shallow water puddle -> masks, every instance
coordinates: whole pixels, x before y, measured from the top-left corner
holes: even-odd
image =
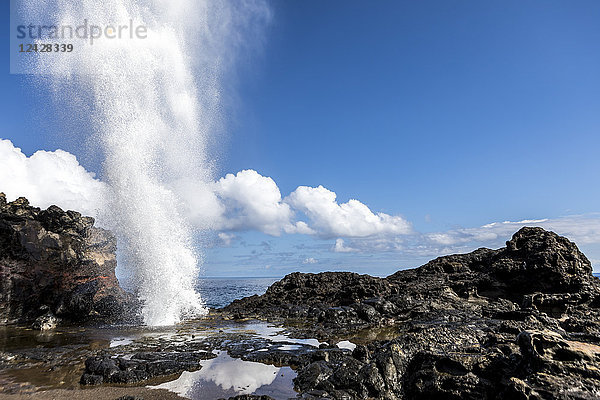
[[[132,338],[115,338],[117,339],[112,339],[109,346],[111,348],[121,346],[125,346],[130,344],[133,343],[134,339]]]
[[[206,343],[211,348],[226,348],[230,346],[241,354],[253,351],[299,351],[304,346],[318,346],[320,341],[313,339],[295,339],[288,337],[282,327],[258,321],[249,321],[244,323],[228,322],[206,318],[170,327],[152,328],[131,326],[73,327],[60,327],[54,331],[42,333],[28,328],[7,327],[0,329],[0,361],[3,365],[0,375],[0,393],[27,393],[52,389],[80,389],[79,380],[83,372],[85,359],[101,351],[107,351],[112,355],[127,358],[138,351],[177,351],[181,345],[183,351],[189,351],[185,347],[190,345],[194,352],[203,346],[194,347],[193,343]],[[296,397],[292,380],[297,374],[288,367],[279,368],[274,366],[232,358],[226,352],[220,352],[217,358],[201,362],[202,369],[193,373],[185,372],[177,380],[165,383],[168,389],[191,399],[211,399],[226,398],[239,394],[265,394],[277,399]],[[152,382],[157,384],[165,380]]]
[[[283,342],[298,345],[306,345],[316,347],[323,343],[316,339],[303,339],[291,338],[284,334],[284,328],[279,326],[275,326],[262,322],[251,322],[243,325],[243,330],[251,332],[257,336],[267,339],[274,342]],[[234,330],[237,328],[229,328]]]
[[[277,350],[288,351],[293,351],[301,349],[303,347],[300,345],[284,345],[277,347]]]
[[[201,362],[203,368],[195,372],[185,372],[176,380],[156,386],[149,386],[153,389],[166,389],[179,395],[193,400],[200,399],[210,400],[245,394],[267,395],[277,399],[287,399],[295,397],[297,393],[293,390],[293,379],[297,375],[290,367],[280,367],[232,358],[225,352],[218,352],[218,356],[213,359]]]
[[[352,351],[356,348],[356,344],[353,343],[353,342],[346,340],[344,340],[337,343],[336,346],[341,349],[347,349],[351,351]]]

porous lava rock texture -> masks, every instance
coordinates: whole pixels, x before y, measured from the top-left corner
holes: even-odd
[[[28,199],[22,198],[8,203],[4,194],[0,193],[0,325],[31,323],[41,316],[50,318],[54,315],[66,321],[84,321],[93,319],[111,321],[131,312],[133,304],[132,297],[120,288],[115,274],[116,262],[116,239],[109,231],[94,227],[94,219],[73,211],[65,211],[54,205],[45,210],[30,206]]]

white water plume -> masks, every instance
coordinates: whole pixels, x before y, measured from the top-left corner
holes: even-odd
[[[104,151],[103,178],[112,188],[101,216],[118,235],[120,251],[141,299],[144,303],[143,316],[146,324],[154,326],[175,324],[184,318],[205,313],[205,307],[195,287],[202,255],[193,246],[193,232],[186,222],[183,199],[188,193],[181,193],[182,182],[193,182],[197,189],[212,178],[207,152],[207,142],[213,131],[221,126],[223,81],[249,25],[269,16],[266,6],[259,1],[166,0],[27,0],[25,9],[32,19],[62,26],[96,25],[112,34],[124,25],[124,37],[113,39],[102,37],[94,41],[59,38],[63,43],[75,43],[73,52],[37,56],[38,73],[49,75],[60,103],[68,103],[71,98],[87,98],[94,113],[90,117],[94,138]],[[126,34],[139,25],[145,28],[146,38]]]

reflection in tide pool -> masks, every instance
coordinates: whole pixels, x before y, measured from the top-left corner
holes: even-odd
[[[134,342],[133,338],[115,338],[117,339],[111,339],[109,347],[111,348],[121,346],[125,346],[130,344]]]
[[[337,347],[341,349],[347,349],[351,351],[352,351],[356,348],[356,344],[346,340],[345,340],[337,343]]]
[[[245,330],[254,332],[258,336],[263,337],[275,342],[284,342],[292,344],[297,344],[318,347],[322,342],[316,339],[303,339],[291,338],[284,334],[284,329],[281,327],[270,325],[263,322],[253,322],[244,324],[243,326]]]
[[[217,358],[201,362],[202,369],[195,372],[185,372],[176,380],[152,387],[156,389],[166,389],[181,396],[192,399],[216,399],[243,394],[268,395],[276,399],[287,399],[296,397],[296,393],[293,389],[292,379],[297,375],[290,367],[277,367],[260,363],[231,358],[224,352],[219,352]]]

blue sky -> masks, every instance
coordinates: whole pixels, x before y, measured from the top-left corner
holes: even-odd
[[[600,238],[596,239],[600,190],[596,180],[600,169],[600,23],[600,4],[596,1],[515,1],[493,2],[467,1],[309,1],[271,1],[273,18],[264,35],[262,48],[243,54],[231,83],[227,129],[213,155],[218,161],[218,176],[250,169],[274,180],[284,198],[301,186],[324,187],[336,193],[338,204],[357,199],[375,213],[400,216],[412,226],[410,234],[360,236],[284,234],[273,236],[252,228],[238,227],[225,232],[228,239],[205,250],[206,275],[279,276],[291,271],[352,270],[384,276],[402,267],[415,266],[439,254],[501,244],[519,224],[479,228],[494,222],[531,220],[571,235],[600,269]],[[29,156],[37,150],[63,149],[75,154],[88,170],[100,172],[98,161],[84,153],[77,138],[87,134],[76,118],[73,123],[48,106],[48,89],[29,77],[8,74],[8,31],[2,36],[4,72],[0,76],[0,138],[7,139]],[[497,233],[491,240],[464,229],[481,229]],[[431,247],[431,233],[453,236]],[[341,239],[351,251],[335,252],[336,239]],[[3,5],[4,24],[8,27],[8,4]],[[385,242],[403,243],[392,250]],[[61,133],[69,130],[69,140]]]

